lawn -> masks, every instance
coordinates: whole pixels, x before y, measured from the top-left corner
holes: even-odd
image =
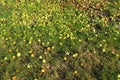
[[[0,0],[0,80],[120,80],[120,0]]]

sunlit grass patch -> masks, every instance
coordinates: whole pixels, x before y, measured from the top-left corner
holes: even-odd
[[[0,3],[0,79],[6,80],[10,79],[15,80],[61,80],[113,80],[119,80],[120,62],[119,64],[120,54],[120,36],[119,38],[120,32],[120,25],[119,21],[120,21],[119,7],[120,0],[114,2],[110,0],[104,1],[104,3],[99,0],[92,0],[88,1],[76,0],[38,0],[32,1],[34,0],[25,1],[27,0],[7,1],[1,0]]]

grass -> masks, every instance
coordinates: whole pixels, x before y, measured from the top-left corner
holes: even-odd
[[[120,78],[120,22],[120,8],[119,3],[120,5],[120,0],[114,0],[116,1],[109,0],[103,1],[105,0],[89,0],[91,1],[83,0],[34,0],[28,0],[30,1],[22,0],[15,0],[17,1],[12,0],[6,1],[8,0],[1,0],[0,3],[0,80],[119,80]]]

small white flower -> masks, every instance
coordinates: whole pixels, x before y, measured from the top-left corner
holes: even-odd
[[[118,74],[118,79],[120,79],[120,74]]]
[[[39,59],[43,59],[43,57],[41,56],[39,56]]]
[[[99,44],[100,48],[102,45],[103,44]]]
[[[105,52],[105,49],[103,49],[103,52]]]
[[[94,55],[96,53],[95,49],[94,51]]]
[[[67,52],[66,51],[66,55],[69,55],[71,53]]]
[[[41,61],[44,63],[46,63],[46,60],[44,59]]]
[[[94,28],[93,30],[94,34],[96,31]]]
[[[27,64],[27,68],[31,68],[33,66],[30,64],[31,63]]]
[[[20,57],[21,55],[21,53],[17,53],[17,56]]]
[[[39,42],[42,40],[38,39],[38,43]]]
[[[4,57],[4,60],[7,60],[8,58],[9,57]]]

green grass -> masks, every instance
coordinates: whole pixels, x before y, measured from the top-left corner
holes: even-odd
[[[104,1],[98,0],[83,1],[81,0],[34,0],[1,0],[0,3],[0,80],[119,80],[120,78],[120,4],[120,0],[114,0],[116,1],[108,0]]]

